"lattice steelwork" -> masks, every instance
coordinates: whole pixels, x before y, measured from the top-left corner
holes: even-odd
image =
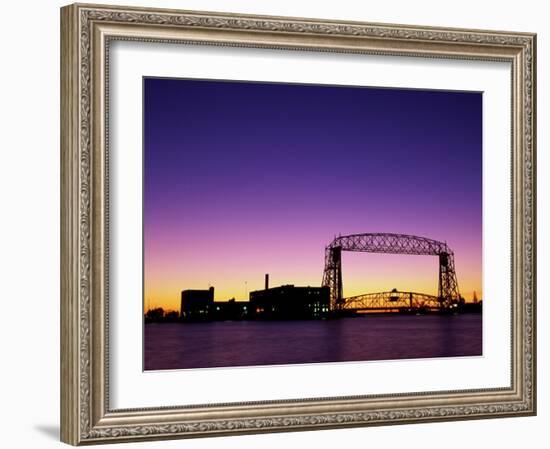
[[[391,291],[365,294],[346,298],[342,305],[342,310],[371,311],[402,310],[435,310],[440,309],[441,305],[437,296],[429,295],[421,293],[411,292],[404,292],[393,290]]]
[[[454,254],[446,243],[423,237],[409,235],[385,233],[367,233],[336,237],[326,248],[325,257],[325,266],[323,278],[323,286],[328,286],[330,290],[332,311],[342,309],[346,300],[343,296],[342,270],[341,251],[347,251],[415,255],[424,255],[439,256],[439,282],[437,298],[441,309],[449,307],[460,298],[454,263]]]

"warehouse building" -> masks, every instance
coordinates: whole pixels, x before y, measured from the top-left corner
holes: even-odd
[[[285,285],[273,288],[269,288],[269,277],[266,275],[265,289],[250,292],[250,306],[252,318],[259,319],[280,319],[284,320],[295,319],[318,319],[327,317],[329,313],[330,301],[330,292],[329,287],[299,287],[292,285]]]
[[[185,290],[181,292],[181,299],[180,318],[183,320],[195,321],[208,320],[213,309],[214,299],[214,287],[211,287],[207,290]]]
[[[234,298],[227,301],[215,301],[213,304],[210,315],[210,319],[218,321],[236,321],[246,319],[249,317],[250,309],[248,301],[236,301]]]

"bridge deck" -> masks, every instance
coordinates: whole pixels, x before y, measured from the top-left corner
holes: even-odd
[[[345,298],[340,309],[352,311],[368,311],[397,310],[422,309],[432,310],[441,308],[441,302],[438,297],[422,293],[412,292],[403,292],[395,289],[391,291],[372,293]]]

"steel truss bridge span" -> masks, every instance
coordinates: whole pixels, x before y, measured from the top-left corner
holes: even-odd
[[[439,310],[441,306],[440,302],[437,296],[413,292],[403,292],[395,290],[384,292],[370,293],[346,298],[342,304],[341,310],[367,311],[404,310]]]
[[[387,233],[364,233],[336,237],[325,249],[325,265],[322,285],[330,288],[331,310],[341,310],[346,302],[343,296],[342,267],[342,251],[394,254],[438,256],[439,261],[438,293],[437,300],[440,308],[448,308],[460,298],[454,262],[454,253],[445,242],[438,241],[424,237],[411,235]]]

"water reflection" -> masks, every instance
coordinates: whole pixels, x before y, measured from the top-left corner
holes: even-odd
[[[482,355],[482,321],[480,313],[455,316],[373,316],[323,321],[276,321],[268,322],[248,321],[172,324],[146,324],[145,329],[145,349],[144,358],[146,370],[266,365],[326,362],[379,360],[414,358],[466,356]]]

